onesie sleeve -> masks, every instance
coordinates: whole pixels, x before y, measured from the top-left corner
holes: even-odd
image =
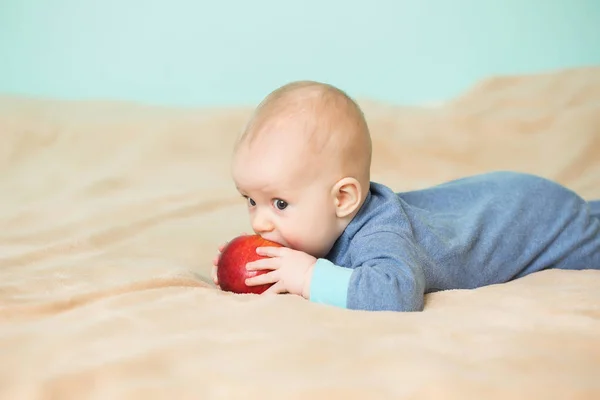
[[[347,295],[349,284],[353,269],[337,266],[327,259],[319,258],[314,266],[310,289],[310,300],[314,302],[327,304],[345,308],[347,305]]]
[[[417,247],[397,233],[391,232],[377,232],[354,239],[350,247],[352,266],[338,266],[326,259],[319,259],[314,267],[310,290],[310,301],[327,304],[350,309],[380,311],[422,311],[424,306],[425,279],[421,259]]]

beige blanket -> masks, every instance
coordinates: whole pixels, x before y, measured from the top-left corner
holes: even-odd
[[[502,285],[429,294],[423,313],[374,313],[351,311],[314,304],[294,296],[235,295],[217,291],[210,282],[211,261],[219,244],[240,233],[250,231],[244,203],[229,179],[230,147],[251,109],[185,109],[112,102],[81,102],[5,97],[0,99],[0,397],[4,399],[386,399],[569,399],[600,398],[600,271],[547,271]],[[600,68],[587,68],[534,76],[500,77],[481,82],[458,99],[438,107],[411,108],[361,101],[372,128],[374,144],[373,178],[400,190],[419,188],[473,173],[501,169],[533,172],[559,181],[589,198],[600,198]]]

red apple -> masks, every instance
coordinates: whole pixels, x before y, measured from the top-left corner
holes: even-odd
[[[245,279],[269,272],[271,270],[254,270],[248,271],[246,268],[246,263],[267,257],[256,254],[256,248],[273,246],[278,247],[283,247],[278,243],[264,239],[259,235],[243,235],[235,238],[228,243],[224,248],[221,254],[217,267],[217,279],[222,290],[237,293],[251,293],[260,294],[269,288],[273,284],[267,284],[252,286],[246,286]]]

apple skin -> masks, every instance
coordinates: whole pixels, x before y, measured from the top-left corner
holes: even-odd
[[[255,270],[249,271],[245,268],[247,263],[268,257],[258,255],[256,252],[256,247],[283,247],[278,243],[264,239],[259,235],[242,235],[231,240],[222,250],[217,267],[217,279],[222,290],[241,294],[245,294],[249,293],[260,294],[269,288],[273,283],[253,286],[247,286],[244,281],[248,278],[270,272],[270,270]]]

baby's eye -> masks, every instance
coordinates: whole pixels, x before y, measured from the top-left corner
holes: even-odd
[[[256,206],[256,202],[251,198],[248,197],[247,199],[250,206]]]
[[[288,203],[283,200],[279,199],[275,199],[274,201],[274,205],[277,209],[282,210],[283,210],[288,207]]]

